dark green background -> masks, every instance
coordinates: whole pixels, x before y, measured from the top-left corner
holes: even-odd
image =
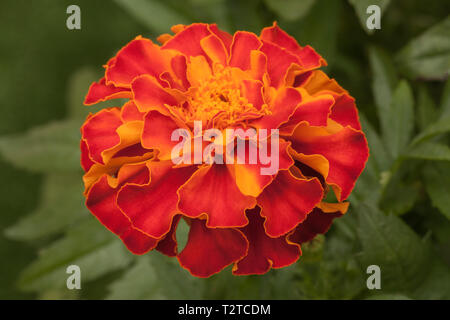
[[[398,53],[411,41],[435,25],[447,19],[450,9],[448,2],[435,0],[425,1],[391,0],[383,15],[382,29],[370,34],[363,27],[351,2],[342,0],[315,0],[308,11],[294,1],[224,0],[148,1],[146,8],[136,15],[123,1],[88,0],[84,1],[26,0],[2,0],[0,15],[0,136],[6,137],[0,158],[0,231],[9,228],[40,205],[46,171],[32,168],[36,159],[32,157],[14,164],[17,150],[9,154],[8,140],[34,127],[75,116],[69,111],[78,101],[80,110],[85,110],[80,101],[89,83],[80,81],[100,76],[101,66],[120,48],[139,34],[155,39],[158,34],[169,31],[169,26],[176,23],[215,22],[228,31],[247,30],[259,33],[260,29],[276,20],[302,44],[311,44],[330,64],[325,70],[354,96],[361,111],[378,133],[383,129],[377,114],[376,90],[372,84],[377,78],[371,55],[387,58],[395,76],[389,87],[394,91],[400,78],[404,79],[414,100],[415,127],[408,141],[437,120],[444,106],[444,89],[449,63],[449,29],[442,40],[420,44],[431,49],[416,56],[412,53]],[[173,293],[163,288],[160,295],[141,295],[145,297],[188,298],[194,297],[209,298],[365,298],[376,296],[391,298],[450,298],[449,283],[449,214],[441,212],[446,200],[431,197],[449,197],[449,156],[440,148],[438,156],[424,157],[424,150],[415,151],[420,154],[388,165],[389,170],[374,169],[375,180],[383,178],[389,171],[393,177],[383,191],[369,182],[357,186],[354,206],[339,228],[334,227],[327,236],[305,250],[300,262],[287,270],[271,271],[268,276],[235,278],[222,274],[207,280],[191,280],[186,272],[173,271],[183,287]],[[0,235],[0,299],[74,298],[61,290],[40,292],[20,285],[20,276],[24,269],[36,259],[39,251],[62,237],[72,225],[49,236],[29,241],[20,241],[19,237]],[[411,278],[421,278],[419,282],[389,284],[389,275],[383,279],[383,292],[369,292],[365,287],[365,268],[369,263],[378,264],[377,256],[369,256],[379,248],[371,243],[392,241],[396,258],[392,261],[387,258],[386,268],[408,273],[395,263],[398,259],[413,263]],[[109,285],[124,276],[134,263],[146,264],[137,258],[126,267],[101,274],[84,286],[77,298],[104,298],[110,291]],[[370,240],[357,232],[362,224],[373,224],[385,230],[386,225],[396,225],[407,234],[404,239],[381,235],[374,231]],[[419,261],[401,255],[408,249],[395,246],[403,241],[410,242],[408,237],[425,242],[430,256]],[[75,3],[81,7],[82,30],[67,30],[66,25],[66,7]],[[422,66],[420,60],[436,56],[444,60],[444,68]],[[448,148],[447,129],[433,136],[434,141]],[[443,189],[427,187],[427,178],[434,175]],[[400,88],[398,94],[400,104],[408,101],[408,90]],[[148,284],[157,288],[173,285],[160,279]],[[379,199],[369,201],[370,193],[382,192]],[[182,294],[191,285],[196,294]],[[391,113],[388,117],[403,117],[404,113]],[[389,150],[389,138],[383,140],[385,150]],[[133,293],[133,282],[125,279]],[[393,131],[399,126],[394,123],[388,129]],[[437,165],[441,174],[431,172]],[[382,132],[381,136],[390,137],[390,132]],[[401,57],[412,57],[410,63]],[[377,153],[378,148],[371,148],[372,154]],[[156,264],[156,274],[164,279],[159,272]],[[83,75],[73,80],[76,73]]]

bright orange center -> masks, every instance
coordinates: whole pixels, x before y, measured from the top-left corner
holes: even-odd
[[[232,68],[216,65],[216,69],[209,79],[203,82],[198,87],[191,87],[188,92],[187,105],[184,109],[184,115],[186,122],[190,125],[195,121],[202,121],[203,126],[211,123],[214,128],[222,129],[234,124],[240,123],[252,118],[256,118],[264,114],[264,111],[256,108],[242,95],[241,82],[233,78],[232,72]]]

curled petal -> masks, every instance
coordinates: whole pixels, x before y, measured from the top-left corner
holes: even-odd
[[[249,224],[245,227],[241,229],[248,241],[249,245],[247,255],[234,266],[233,270],[233,274],[238,275],[263,274],[267,272],[272,268],[281,268],[296,262],[301,254],[300,246],[287,241],[285,235],[277,238],[269,237],[265,232],[263,225],[263,220],[259,214],[259,208],[257,207],[248,211]]]
[[[142,134],[142,144],[144,148],[150,149],[154,148],[159,150],[158,157],[163,160],[170,160],[173,147],[179,143],[178,141],[172,141],[171,138],[172,133],[176,130],[185,127],[181,124],[176,122],[170,117],[164,115],[157,111],[153,110],[148,112],[145,117],[144,128]]]
[[[120,110],[117,108],[112,108],[110,109],[103,109],[88,119],[81,128],[82,136],[88,148],[91,159],[98,163],[104,164],[102,156],[102,152],[115,146],[120,143],[120,136],[116,131],[123,123],[120,117]]]
[[[127,88],[117,87],[112,84],[107,85],[105,78],[101,78],[99,82],[92,83],[85,98],[84,103],[86,105],[91,105],[103,101],[120,98],[132,98],[131,91]]]
[[[181,31],[177,33],[174,37],[166,42],[162,47],[164,49],[170,49],[175,50],[187,56],[196,56],[205,54],[200,44],[201,40],[211,34],[207,24],[195,23],[185,28]]]
[[[298,178],[292,175],[289,170],[284,170],[279,172],[276,178],[262,193],[257,199],[258,204],[261,208],[261,215],[266,218],[264,225],[267,234],[272,237],[278,237],[290,231],[294,228],[306,218],[309,212],[319,203],[323,196],[323,190],[320,182],[317,178],[307,179]]]
[[[80,141],[81,157],[81,165],[84,171],[89,171],[89,169],[96,163],[92,161],[89,156],[89,151],[86,142],[83,140]]]
[[[258,128],[271,129],[276,129],[282,124],[288,121],[295,111],[302,100],[302,97],[299,91],[295,89],[290,87],[286,87],[281,89],[277,92],[273,102],[271,103],[270,110],[271,113],[264,116],[251,122],[252,125]]]
[[[346,127],[335,133],[329,133],[326,129],[317,127],[309,127],[305,125],[299,125],[295,130],[292,136],[292,147],[296,152],[311,155],[317,154],[322,155],[329,161],[329,171],[326,179],[327,183],[338,186],[337,195],[339,200],[341,201],[346,199],[350,193],[358,177],[364,168],[368,157],[369,151],[367,142],[363,133],[350,127]]]
[[[288,237],[289,240],[295,243],[299,244],[310,241],[315,238],[316,234],[325,234],[329,229],[334,219],[342,216],[342,213],[338,211],[332,212],[325,212],[319,208],[315,208],[307,217],[305,221],[298,226]]]
[[[245,215],[245,209],[254,207],[257,200],[253,197],[243,195],[237,186],[228,165],[212,164],[214,165],[201,167],[192,176],[190,180],[183,186],[179,189],[180,200],[178,206],[181,211],[186,215],[193,218],[206,214],[208,218],[207,223],[207,227],[238,227],[246,225],[248,221]]]
[[[271,157],[272,161],[277,158],[278,164],[274,173],[272,174],[262,174],[262,168],[271,166],[274,163],[263,165],[259,162],[255,164],[250,163],[248,156],[251,152],[258,153],[257,147],[253,144],[249,144],[248,148],[249,151],[243,164],[237,163],[234,165],[235,169],[236,184],[241,192],[245,195],[256,197],[261,193],[264,188],[272,182],[274,176],[277,174],[279,170],[285,170],[292,166],[294,162],[287,151],[290,143],[280,138],[279,143],[279,154],[275,157]]]
[[[194,275],[200,277],[208,277],[220,271],[227,266],[241,259],[247,252],[248,243],[246,239],[240,231],[236,229],[216,229],[206,227],[204,220],[193,219],[191,225],[188,241],[182,252],[178,255],[178,259],[181,265],[188,270]]]
[[[173,106],[178,104],[177,99],[170,93],[168,89],[163,88],[156,80],[155,78],[147,75],[144,75],[135,79],[132,84],[132,89],[135,103],[138,108],[140,112],[146,112],[152,110],[157,110],[166,115],[170,114],[166,106],[166,105]]]
[[[202,49],[211,60],[212,62],[216,62],[221,64],[225,66],[228,58],[228,54],[224,45],[220,38],[213,34],[210,35],[202,39],[200,42]]]
[[[178,198],[177,191],[180,187],[192,174],[197,169],[193,166],[174,168],[171,161],[149,162],[149,166],[151,173],[151,182],[147,185],[127,185],[122,188],[118,195],[117,204],[122,211],[130,220],[133,226],[148,235],[155,238],[160,238],[169,232],[175,215],[178,212],[177,207]]]
[[[359,121],[358,112],[355,103],[355,99],[345,93],[340,95],[336,95],[335,99],[335,103],[332,109],[331,113],[330,118],[337,122],[343,126],[350,126],[357,130],[361,130],[361,126]]]
[[[166,234],[162,240],[158,242],[156,249],[157,250],[166,255],[170,257],[175,257],[177,254],[177,247],[176,230],[179,222],[181,218],[181,215],[179,215],[174,217],[170,231]]]
[[[87,195],[86,205],[102,224],[121,238],[130,251],[136,254],[142,254],[154,248],[157,244],[157,239],[148,236],[133,228],[129,220],[117,207],[116,203],[117,193],[120,187],[126,183],[146,183],[148,179],[148,172],[145,165],[130,165],[122,168],[119,173],[119,177],[114,186],[111,186],[106,175],[102,176],[103,177],[94,184]]]
[[[239,31],[234,34],[233,39],[231,46],[231,54],[230,58],[229,65],[233,67],[237,67],[243,70],[247,70],[250,69],[250,57],[251,51],[259,49],[262,45],[262,43],[255,34],[249,32]]]
[[[273,43],[287,50],[298,57],[301,65],[304,69],[308,69],[317,68],[321,66],[326,66],[326,62],[314,49],[309,46],[301,47],[298,43],[293,37],[289,35],[283,30],[275,23],[270,27],[264,28],[261,33],[260,38],[265,41]]]
[[[124,104],[124,105],[121,109],[121,118],[123,122],[126,122],[143,120],[145,114],[142,112],[140,112],[133,100],[131,100]]]

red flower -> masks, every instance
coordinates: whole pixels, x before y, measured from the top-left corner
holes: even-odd
[[[197,277],[208,277],[233,263],[233,274],[263,274],[271,268],[280,268],[294,263],[301,255],[300,244],[328,231],[333,219],[347,212],[348,202],[343,202],[349,195],[368,158],[368,146],[360,126],[354,99],[332,79],[318,69],[327,62],[309,46],[303,47],[275,24],[262,30],[260,36],[239,30],[233,36],[212,25],[198,23],[187,26],[178,25],[171,28],[175,35],[166,34],[159,37],[161,46],[139,36],[123,48],[105,66],[105,77],[91,86],[84,102],[88,105],[115,98],[130,99],[122,107],[108,108],[88,117],[82,128],[81,146],[87,207],[108,229],[117,234],[133,254],[143,254],[153,249],[178,258],[181,265]],[[266,166],[263,162],[252,163],[248,158],[230,163],[174,163],[172,154],[179,141],[172,141],[172,133],[179,128],[195,135],[196,123],[201,123],[203,135],[210,128],[225,134],[227,129],[277,129],[279,133],[278,168],[269,175],[260,172]],[[190,226],[188,242],[182,250],[178,249],[175,234],[180,219],[184,219]],[[322,201],[330,186],[340,203],[326,203]],[[180,156],[192,160],[192,148],[181,150]],[[248,144],[248,148],[261,153],[261,145]],[[218,139],[215,143],[228,146],[231,141]],[[224,153],[224,160],[236,160],[239,155],[231,157]],[[201,154],[208,148],[200,142]],[[246,137],[238,136],[236,140],[247,141]],[[195,146],[195,137],[187,139]],[[271,147],[271,154],[277,151]]]

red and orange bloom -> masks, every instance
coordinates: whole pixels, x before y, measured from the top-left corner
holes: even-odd
[[[249,32],[239,31],[232,35],[218,29],[216,25],[196,23],[188,26],[178,25],[172,28],[174,35],[165,34],[157,38],[161,45],[139,36],[126,45],[106,64],[104,77],[91,85],[85,100],[87,105],[115,98],[129,99],[122,107],[104,109],[88,117],[81,129],[81,161],[84,171],[86,205],[102,224],[119,236],[130,251],[136,254],[143,254],[153,249],[177,258],[182,266],[196,276],[207,277],[232,264],[235,275],[262,274],[273,268],[285,267],[297,261],[301,253],[300,245],[327,231],[335,218],[342,216],[348,209],[347,199],[368,158],[368,145],[360,126],[354,99],[332,79],[318,69],[327,63],[311,46],[303,46],[276,25],[263,29],[259,36]],[[204,130],[214,128],[223,131],[229,128],[279,129],[279,168],[274,175],[260,175],[261,164],[173,164],[171,152],[177,143],[171,140],[171,133],[179,128],[194,132],[194,121],[201,121]],[[176,230],[181,218],[190,226],[188,241],[182,250],[177,247]],[[338,203],[328,203],[323,200],[328,192],[335,192]]]

